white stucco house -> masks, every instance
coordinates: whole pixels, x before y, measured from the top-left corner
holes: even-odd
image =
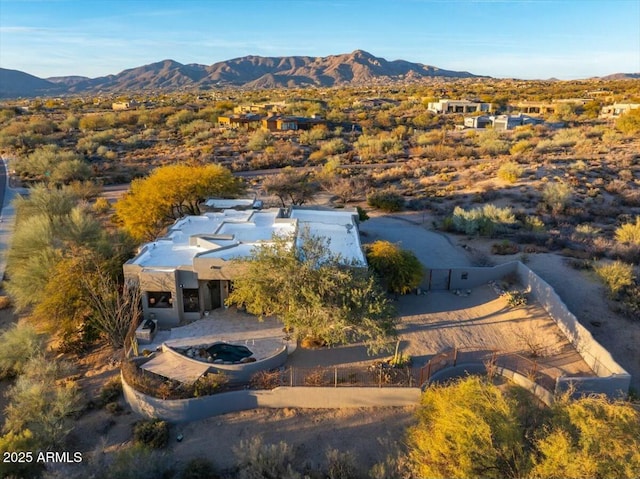
[[[329,248],[350,264],[366,266],[366,260],[360,241],[358,227],[358,214],[356,209],[326,209],[314,207],[294,207],[287,209],[279,208],[261,209],[225,209],[196,216],[186,216],[176,221],[168,230],[165,236],[141,246],[136,256],[125,263],[123,267],[125,278],[137,280],[142,290],[144,319],[155,319],[160,328],[174,327],[184,321],[196,320],[208,315],[211,310],[222,307],[239,273],[232,260],[250,256],[255,249],[269,243],[275,236],[290,237],[297,245],[304,230],[313,235],[330,239]]]

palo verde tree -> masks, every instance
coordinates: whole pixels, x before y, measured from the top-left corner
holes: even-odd
[[[178,164],[156,168],[147,178],[134,180],[128,193],[115,204],[116,214],[125,230],[138,241],[154,239],[168,224],[185,215],[199,215],[201,203],[208,197],[235,197],[243,191],[242,184],[229,170],[219,165],[194,166],[192,165]]]
[[[401,249],[399,246],[387,241],[377,241],[364,247],[367,257],[367,261],[372,269],[386,286],[389,292],[400,294],[405,294],[419,286],[423,278],[424,271],[422,265],[413,252]]]
[[[517,419],[516,404],[504,396],[492,383],[478,376],[472,376],[447,385],[433,385],[425,390],[418,413],[418,424],[409,430],[410,458],[418,477],[441,478],[507,478],[526,477],[521,475],[525,460],[522,444],[523,433]]]
[[[228,299],[228,304],[234,304],[246,308],[248,312],[259,316],[275,316],[288,328],[292,328],[298,340],[309,337],[331,345],[363,341],[371,352],[377,352],[389,348],[395,335],[395,327],[390,305],[383,292],[367,269],[345,264],[340,257],[331,252],[325,239],[305,234],[298,247],[293,247],[294,242],[292,238],[275,237],[272,243],[257,247],[250,258],[236,261],[237,267],[243,272],[234,283],[234,288]]]
[[[418,414],[418,424],[409,430],[409,458],[416,477],[443,478],[513,478],[528,477],[549,479],[610,478],[630,479],[640,477],[640,413],[628,402],[611,400],[602,394],[574,399],[567,395],[558,397],[551,409],[544,408],[531,399],[531,395],[517,386],[499,388],[486,378],[470,376],[444,385],[432,385],[424,392]]]

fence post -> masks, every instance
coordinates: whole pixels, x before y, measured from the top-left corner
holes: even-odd
[[[337,367],[334,367],[334,387],[338,388],[337,387],[338,381],[338,376]]]
[[[290,369],[290,387],[293,387],[294,385],[294,369],[292,366]]]
[[[453,364],[453,366],[456,366],[457,362],[458,349],[456,346],[454,349]]]
[[[380,365],[379,368],[379,388],[381,388],[382,384],[382,365]]]

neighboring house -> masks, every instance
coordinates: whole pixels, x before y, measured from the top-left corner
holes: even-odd
[[[254,130],[259,129],[263,118],[261,115],[253,114],[248,114],[244,115],[219,116],[218,121],[219,125],[226,128],[235,129],[241,129]]]
[[[520,114],[516,115],[505,115],[489,116],[485,115],[470,117],[466,117],[464,120],[464,127],[481,129],[489,127],[500,131],[511,130],[518,126],[539,124],[544,123],[542,119]]]
[[[600,118],[617,118],[622,115],[627,113],[632,110],[640,108],[640,104],[628,103],[616,103],[612,105],[604,106],[601,111]]]
[[[294,207],[288,210],[277,208],[262,210],[234,210],[230,209],[181,218],[172,225],[165,236],[142,246],[136,256],[123,265],[125,278],[137,280],[142,291],[144,319],[156,319],[160,327],[173,327],[185,320],[195,320],[208,315],[209,311],[222,307],[233,286],[233,280],[241,273],[232,260],[251,256],[254,249],[271,242],[274,236],[293,237],[298,244],[304,231],[309,231],[313,235],[330,239],[329,246],[332,252],[341,256],[346,263],[366,266],[366,260],[360,242],[357,219],[358,215],[356,209],[330,209]]]
[[[386,105],[392,106],[396,106],[400,104],[400,101],[386,98],[377,97],[375,98],[368,98],[354,101],[353,104],[354,107],[370,108],[380,107]]]
[[[325,120],[315,116],[311,118],[281,115],[273,115],[267,116],[255,114],[249,114],[235,115],[227,116],[218,116],[218,122],[221,127],[236,129],[242,128],[250,130],[255,130],[259,128],[271,131],[284,131],[307,130],[317,125],[326,124]]]
[[[133,100],[129,100],[129,101],[120,102],[116,102],[112,103],[112,110],[118,111],[127,110],[135,108],[139,105],[137,101]]]
[[[568,104],[577,105],[581,107],[585,106],[588,103],[593,101],[593,98],[570,98],[566,99],[557,99],[550,102],[548,101],[523,101],[509,107],[510,111],[514,110],[524,114],[532,114],[539,115],[552,114],[556,113],[557,107],[563,104]]]
[[[458,100],[442,99],[437,102],[429,102],[427,110],[440,114],[460,113],[464,114],[482,112],[492,112],[492,105],[489,103],[484,103],[476,101],[464,100]]]
[[[238,106],[234,108],[234,113],[239,114],[253,113],[257,114],[274,113],[278,113],[284,110],[286,106],[286,101],[278,101],[280,102],[264,103],[258,104],[244,105]]]
[[[464,128],[476,128],[481,129],[486,127],[492,125],[492,117],[485,115],[479,115],[481,116],[465,117],[464,120]]]
[[[317,125],[326,124],[326,121],[316,116],[310,118],[306,117],[289,116],[281,115],[275,115],[262,119],[262,128],[271,131],[277,131],[308,130]]]
[[[540,124],[543,123],[543,119],[536,118],[521,114],[517,115],[502,115],[491,117],[492,121],[493,128],[500,131],[511,130],[519,126]]]

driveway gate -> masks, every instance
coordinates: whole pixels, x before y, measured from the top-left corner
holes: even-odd
[[[430,269],[428,275],[428,290],[450,290],[452,269]]]

